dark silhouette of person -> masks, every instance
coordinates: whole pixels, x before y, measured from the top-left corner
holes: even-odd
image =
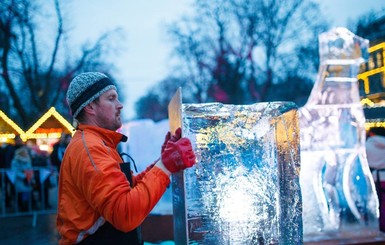
[[[67,147],[71,139],[71,136],[72,135],[63,133],[60,138],[58,142],[53,145],[53,150],[51,154],[50,155],[51,164],[56,167],[57,172],[61,171],[60,170],[60,166],[64,155],[65,150]]]

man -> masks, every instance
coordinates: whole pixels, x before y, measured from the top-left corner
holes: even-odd
[[[115,131],[122,126],[120,114],[123,107],[118,98],[116,88],[109,78],[104,74],[96,72],[87,72],[79,75],[72,80],[67,91],[67,100],[73,116],[77,123],[76,131],[64,154],[59,177],[59,197],[57,221],[57,227],[61,237],[58,244],[143,244],[139,229],[140,225],[162,196],[170,182],[170,174],[195,165],[195,155],[192,149],[191,142],[186,138],[182,138],[179,129],[172,138],[169,132],[162,147],[160,159],[137,176],[133,176],[131,171],[126,171],[128,163],[124,163],[116,149],[119,142],[128,139],[123,135]]]

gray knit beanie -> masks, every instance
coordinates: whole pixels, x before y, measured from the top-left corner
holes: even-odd
[[[114,84],[105,74],[97,72],[85,72],[75,77],[71,82],[67,91],[67,101],[70,107],[73,117],[76,118],[82,109],[87,105],[109,89],[116,89]]]

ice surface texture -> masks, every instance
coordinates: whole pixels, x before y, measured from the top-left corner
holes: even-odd
[[[173,186],[174,206],[186,210],[174,216],[176,227],[174,234],[176,244],[302,244],[302,207],[299,177],[299,140],[297,107],[292,103],[276,102],[239,106],[216,103],[208,104],[183,104],[182,115],[182,121],[183,135],[191,139],[198,158],[196,166],[183,172],[183,176],[177,175],[173,177],[173,181],[178,186]],[[174,179],[183,177],[184,181],[179,181]],[[184,197],[180,197],[180,193],[185,193]],[[183,220],[187,221],[184,226]]]

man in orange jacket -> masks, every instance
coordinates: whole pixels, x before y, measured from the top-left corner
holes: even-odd
[[[61,236],[58,244],[143,244],[141,237],[139,226],[157,203],[165,191],[170,182],[170,174],[195,165],[195,156],[189,139],[181,137],[180,128],[173,137],[169,132],[161,149],[161,158],[137,176],[132,175],[128,163],[124,163],[116,148],[119,143],[128,139],[123,135],[115,131],[121,127],[120,111],[123,107],[119,100],[115,85],[106,75],[96,72],[87,72],[79,75],[72,80],[67,92],[67,100],[74,118],[77,122],[76,131],[65,152],[61,167],[59,182],[59,197],[57,220],[57,228]]]

